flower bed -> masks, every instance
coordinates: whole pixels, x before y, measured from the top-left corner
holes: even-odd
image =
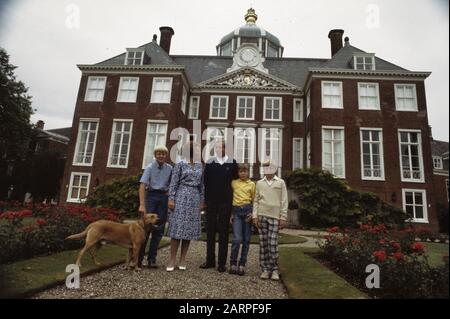
[[[328,229],[330,235],[325,237],[325,241],[320,246],[320,259],[359,288],[375,298],[449,298],[449,276],[448,256],[444,256],[445,265],[437,267],[430,266],[427,257],[424,244],[415,241],[417,234],[414,229],[409,227],[402,230],[389,230],[383,225],[362,224],[359,229],[340,229],[336,227]],[[364,271],[369,264],[377,264],[380,269],[380,288],[367,288],[365,284],[366,278],[369,274]]]
[[[13,202],[0,202],[0,241],[2,248],[0,251],[0,264],[6,263],[33,257],[39,255],[52,253],[69,249],[75,249],[81,246],[81,241],[69,241],[63,240],[69,235],[80,232],[90,223],[97,220],[103,219],[115,221],[119,221],[119,216],[115,211],[105,208],[95,208],[79,205],[63,205],[59,206],[40,204],[23,207],[19,203]]]

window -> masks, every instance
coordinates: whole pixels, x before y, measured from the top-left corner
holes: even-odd
[[[420,182],[424,182],[423,167],[422,158],[421,139],[421,135],[420,131],[411,131],[399,130],[400,163],[401,165],[401,177],[402,181]]]
[[[278,167],[278,174],[281,175],[282,155],[282,130],[278,128],[262,128],[262,141],[261,154],[260,158],[262,163],[267,160],[269,160]],[[262,166],[260,173],[262,177],[263,175]]]
[[[128,164],[128,159],[129,155],[132,127],[133,122],[130,120],[114,120],[111,138],[109,154],[108,161],[108,167],[117,167],[126,168]]]
[[[373,55],[369,55],[371,56],[354,56],[354,66],[355,70],[375,70],[375,59]]]
[[[307,151],[306,157],[307,155],[307,168],[310,168],[311,164],[311,136],[310,132],[308,132],[307,137],[307,147],[306,145],[307,150],[306,153]]]
[[[238,97],[237,100],[237,113],[236,117],[237,119],[246,120],[253,120],[254,118],[254,110],[255,98],[253,97]]]
[[[142,65],[143,63],[144,55],[144,51],[142,50],[130,50],[128,51],[127,52],[125,61],[125,65]]]
[[[87,87],[85,97],[85,101],[94,102],[102,102],[103,100],[106,82],[106,77],[103,77],[89,76],[88,79]]]
[[[231,56],[232,54],[232,44],[230,40],[229,42],[225,43],[221,48],[221,55],[224,56]]]
[[[292,168],[293,170],[301,168],[303,168],[302,153],[303,139],[301,138],[293,138],[293,157]]]
[[[442,157],[437,156],[433,156],[433,165],[434,169],[443,169],[443,164]]]
[[[167,122],[165,121],[157,122],[159,121],[148,121],[146,137],[144,154],[143,167],[144,168],[153,160],[154,156],[154,148],[157,146],[166,144],[167,128]]]
[[[325,108],[343,108],[343,103],[342,86],[342,82],[332,82],[322,81],[322,107]]]
[[[200,97],[196,96],[192,96],[190,99],[190,103],[189,116],[190,119],[198,119],[199,113],[199,109]]]
[[[151,103],[170,103],[171,98],[172,82],[172,78],[154,78],[153,81],[151,100]]]
[[[307,108],[307,113],[306,115],[307,119],[310,113],[311,104],[310,97],[310,91],[308,91],[307,96],[307,104],[306,102],[307,106],[306,104]]]
[[[413,84],[395,84],[395,89],[396,111],[418,111],[417,99],[416,94],[416,86]]]
[[[402,189],[403,201],[403,208],[406,212],[412,216],[412,222],[423,222],[428,223],[427,209],[426,190]]]
[[[383,156],[382,129],[361,129],[360,133],[361,143],[361,151],[362,179],[369,180],[384,180],[384,163]]]
[[[281,116],[282,110],[282,102],[281,98],[277,97],[264,97],[264,113],[263,120],[272,121],[281,121],[282,115]]]
[[[181,104],[181,109],[184,115],[186,113],[187,101],[187,92],[184,86],[183,87],[182,99]]]
[[[293,102],[293,121],[296,122],[303,122],[303,101],[300,99],[294,99]]]
[[[221,141],[226,141],[227,139],[227,129],[224,127],[208,127],[207,130],[207,144],[208,142],[207,149],[209,146],[209,152],[205,153],[207,155],[207,159],[215,155],[214,148],[214,142]]]
[[[234,130],[235,138],[235,146],[234,150],[237,163],[245,163],[249,165],[249,171],[250,177],[252,177],[253,169],[253,165],[255,162],[255,152],[254,154],[255,146],[255,128],[237,128]]]
[[[98,118],[93,120],[80,120],[79,126],[76,146],[74,158],[73,165],[92,166],[95,149],[97,132],[98,130]]]
[[[267,56],[270,57],[278,57],[278,48],[276,46],[269,42],[267,50]]]
[[[379,87],[377,83],[358,83],[358,91],[359,105],[359,109],[372,110],[380,110],[379,93]]]
[[[88,194],[89,187],[91,174],[89,173],[78,173],[72,172],[70,180],[67,202],[77,202],[77,203],[85,201]]]
[[[117,102],[136,102],[138,88],[139,78],[135,77],[121,77],[120,80]]]
[[[226,96],[211,96],[210,114],[210,118],[213,119],[225,119],[227,118],[228,110],[228,97]]]
[[[341,178],[345,178],[344,138],[344,129],[341,127],[323,127],[322,132],[322,165],[323,169],[327,170],[331,173]]]

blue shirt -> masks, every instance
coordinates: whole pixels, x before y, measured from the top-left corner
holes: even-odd
[[[168,191],[170,183],[171,175],[172,171],[172,167],[170,164],[164,163],[161,165],[155,160],[145,167],[144,172],[139,182],[146,184],[146,188],[150,190],[157,190]]]

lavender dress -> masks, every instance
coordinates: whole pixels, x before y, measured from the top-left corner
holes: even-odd
[[[204,200],[203,171],[203,167],[201,163],[196,163],[192,166],[183,160],[175,165],[172,171],[172,176],[169,191],[169,200],[175,200],[175,209],[169,212],[168,223],[169,221],[168,236],[174,239],[193,240],[199,240],[201,233],[201,224],[200,205]]]

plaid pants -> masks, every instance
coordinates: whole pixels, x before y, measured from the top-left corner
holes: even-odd
[[[260,226],[259,230],[260,248],[260,266],[262,271],[272,272],[278,269],[278,240],[279,220],[263,216],[259,217]]]

